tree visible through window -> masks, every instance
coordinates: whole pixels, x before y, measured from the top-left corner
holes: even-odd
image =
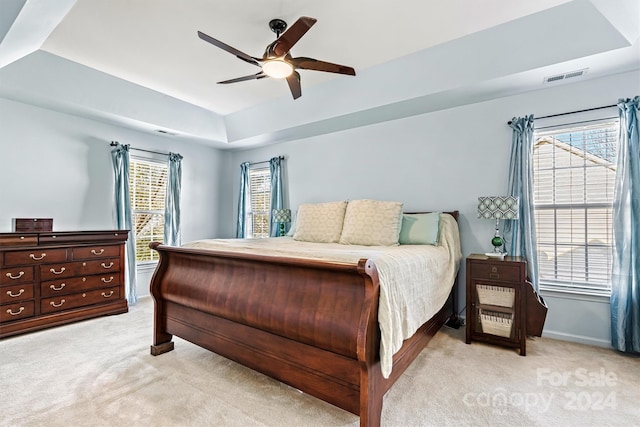
[[[618,122],[611,120],[552,130],[535,132],[533,164],[534,198],[540,285],[580,291],[609,292],[612,261],[612,208],[617,156]]]
[[[245,220],[247,225],[247,238],[260,238],[269,237],[270,223],[269,224],[270,212],[270,194],[271,188],[270,169],[268,168],[249,168],[249,187],[250,209]]]
[[[133,225],[136,247],[136,262],[158,261],[158,254],[149,248],[149,244],[153,241],[164,242],[164,214],[168,169],[166,163],[137,158],[130,158],[129,183]]]

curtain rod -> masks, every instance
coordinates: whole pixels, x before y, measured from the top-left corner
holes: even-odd
[[[614,105],[609,105],[605,106],[597,107],[586,109],[573,111],[569,112],[561,113],[550,115],[538,117],[534,117],[534,121],[536,119],[542,119],[555,117],[572,114],[597,110],[615,107],[618,105],[616,104],[612,104]],[[507,123],[509,126],[512,122],[510,119]]]
[[[249,165],[251,166],[261,164],[268,163],[271,161],[269,160],[265,160],[267,161],[254,162],[250,162]],[[277,157],[281,160],[284,160],[285,158],[285,156],[281,156],[283,155]]]
[[[171,153],[142,149],[138,148],[130,147],[130,150],[134,150],[139,151],[156,154],[165,156],[169,156],[170,154]],[[120,143],[116,141],[112,141],[109,146],[116,147],[121,144]]]

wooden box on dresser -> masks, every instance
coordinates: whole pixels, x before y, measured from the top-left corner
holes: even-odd
[[[125,313],[128,309],[124,287],[125,252],[124,245],[128,236],[128,229],[103,231],[0,233],[0,338],[2,338],[103,315]]]

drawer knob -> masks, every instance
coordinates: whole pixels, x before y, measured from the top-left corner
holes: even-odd
[[[9,315],[14,316],[20,315],[24,310],[25,308],[21,306],[17,312],[13,312],[12,309],[7,309],[6,311]]]
[[[495,279],[499,279],[498,267],[496,266],[492,266],[491,271],[491,272],[489,275],[490,278]]]
[[[10,273],[6,273],[6,276],[10,278],[11,279],[15,280],[21,278],[25,273],[24,271],[20,271],[18,275],[16,276],[14,276]]]
[[[91,250],[91,252],[92,254],[97,256],[102,254],[104,253],[104,249],[102,247],[99,252],[94,249]]]
[[[65,299],[62,299],[59,304],[55,304],[52,300],[50,303],[50,305],[57,308],[60,307],[66,302]]]
[[[112,289],[108,294],[104,292],[101,293],[102,296],[106,298],[112,297],[111,296],[115,293],[114,292]]]
[[[59,272],[57,272],[54,268],[50,268],[50,272],[57,275],[62,274],[65,270],[64,266],[63,268],[62,266]]]
[[[114,277],[112,276],[111,275],[109,279],[104,278],[104,277],[100,279],[105,283],[109,283],[113,281]]]
[[[5,293],[10,297],[15,298],[21,296],[25,291],[24,289],[20,289],[20,291],[16,294],[12,294],[14,293],[10,290]]]
[[[46,257],[46,253],[40,253],[42,254],[38,257],[34,255],[36,254],[31,253],[33,254],[30,254],[30,258],[34,260],[41,260],[45,258]]]
[[[115,263],[111,262],[107,265],[105,263],[101,263],[101,266],[106,269],[111,268],[114,264]]]
[[[54,284],[50,285],[50,289],[54,290],[55,291],[59,291],[63,289],[66,285],[67,284],[63,283],[59,286],[61,287],[55,287],[55,285]]]

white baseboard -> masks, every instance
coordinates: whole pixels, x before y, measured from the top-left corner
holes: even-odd
[[[583,344],[612,349],[613,348],[610,341],[591,337],[554,331],[543,329],[542,337],[547,338],[578,343]],[[466,316],[460,315],[459,317],[465,321],[465,326],[466,328]]]
[[[549,331],[545,329],[542,335],[544,338],[548,338],[572,342],[606,348],[612,348],[610,341],[584,336],[554,331]]]

